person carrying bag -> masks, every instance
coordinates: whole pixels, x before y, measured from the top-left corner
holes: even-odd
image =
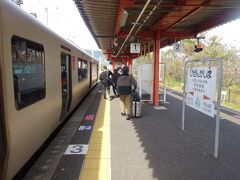
[[[104,99],[106,99],[110,98],[110,89],[111,83],[110,74],[108,70],[107,71],[107,66],[105,66],[103,67],[104,71],[100,74],[99,80],[100,79],[102,87],[102,92],[104,96]]]
[[[126,117],[127,120],[130,120],[132,115],[131,109],[132,103],[132,91],[136,91],[135,90],[137,86],[137,85],[136,81],[132,75],[129,75],[129,70],[127,66],[124,66],[122,70],[123,71],[123,75],[118,78],[117,83],[117,89],[120,99],[120,105],[121,115]]]

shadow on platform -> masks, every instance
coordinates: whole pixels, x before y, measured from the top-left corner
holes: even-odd
[[[150,168],[153,170],[153,179],[170,180],[174,179],[181,180],[197,180],[209,179],[213,180],[226,179],[236,180],[240,178],[240,126],[232,123],[224,119],[221,119],[220,124],[219,150],[218,159],[213,158],[215,129],[215,119],[214,119],[186,106],[185,130],[181,131],[182,101],[170,96],[166,97],[170,103],[163,106],[165,108],[160,108],[147,104],[143,104],[142,109],[143,114],[142,118],[132,120],[132,124],[140,141]],[[131,144],[129,144],[129,148],[131,148]]]

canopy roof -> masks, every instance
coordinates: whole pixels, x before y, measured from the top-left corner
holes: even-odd
[[[240,18],[240,0],[74,0],[79,11],[100,49],[113,56],[120,55],[129,55],[129,44],[132,42],[139,42],[143,43],[149,41],[153,38],[156,31],[160,31],[160,42],[161,48],[171,44],[176,41],[186,38],[196,37],[197,34],[201,32],[233,20]],[[151,44],[151,49],[153,48]]]

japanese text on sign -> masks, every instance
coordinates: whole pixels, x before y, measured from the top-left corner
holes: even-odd
[[[216,68],[214,67],[211,68],[207,67],[200,67],[198,68],[192,68],[188,70],[187,78],[186,91],[187,94],[186,99],[186,104],[191,107],[212,117],[214,117],[215,108],[214,105],[214,101],[216,89]]]

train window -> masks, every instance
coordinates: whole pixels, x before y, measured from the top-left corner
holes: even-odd
[[[82,60],[79,58],[78,59],[78,82],[80,82],[82,80],[87,78],[88,67],[87,62],[88,61]]]
[[[14,84],[14,88],[15,100],[16,108],[19,110],[44,98],[46,93],[45,90],[45,71],[44,52],[44,48],[41,44],[22,38],[13,35],[11,42],[12,48],[12,64]]]

